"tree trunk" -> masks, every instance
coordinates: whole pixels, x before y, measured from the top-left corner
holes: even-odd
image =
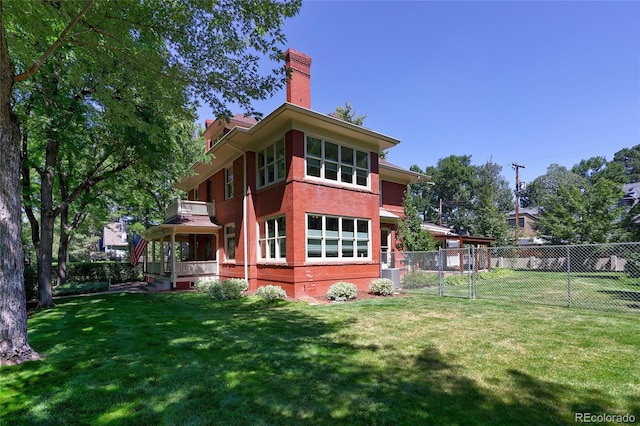
[[[16,117],[13,113],[11,105],[11,96],[13,88],[14,69],[9,55],[2,13],[2,1],[0,0],[0,242],[0,315],[0,365],[15,364],[40,357],[28,344],[26,301],[24,283],[24,255],[22,241],[20,174],[20,132]]]
[[[67,270],[68,252],[68,248],[70,237],[68,222],[68,208],[63,208],[60,213],[60,240],[58,248],[58,257],[57,280],[57,285],[60,286],[65,284],[67,280]]]

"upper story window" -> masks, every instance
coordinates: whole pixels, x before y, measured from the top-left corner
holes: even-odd
[[[258,187],[266,186],[282,180],[284,180],[286,171],[285,168],[285,146],[284,137],[275,143],[258,152],[257,155],[257,183]]]
[[[268,219],[258,223],[259,229],[259,258],[263,260],[275,259],[276,260],[280,259],[282,260],[286,259],[286,223],[285,216],[279,216],[279,217]]]
[[[226,168],[225,169],[225,199],[229,199],[234,197],[234,178],[233,165],[232,167]]]
[[[309,136],[306,136],[306,175],[323,179],[339,182],[344,184],[368,187],[369,183],[369,153],[346,146],[341,145]]]
[[[370,258],[370,220],[364,219],[307,214],[307,258],[336,259]]]

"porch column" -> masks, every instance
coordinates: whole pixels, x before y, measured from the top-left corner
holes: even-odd
[[[172,284],[172,288],[175,288],[176,284],[176,266],[175,245],[175,232],[172,232],[171,237],[171,262],[172,268],[171,274]]]
[[[164,276],[166,268],[165,267],[165,255],[164,257],[165,249],[165,238],[163,235],[160,242],[161,244],[161,275]]]

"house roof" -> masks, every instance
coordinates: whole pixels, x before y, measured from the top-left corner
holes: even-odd
[[[290,103],[286,102],[254,125],[248,128],[236,126],[224,136],[218,140],[208,152],[211,159],[207,162],[198,162],[190,167],[191,175],[184,177],[174,185],[177,189],[190,190],[196,186],[230,161],[245,152],[258,149],[265,141],[274,140],[293,128],[312,133],[320,133],[338,139],[357,140],[363,146],[373,151],[378,152],[391,148],[398,144],[399,140],[352,123]],[[214,139],[220,127],[211,125],[202,134],[207,139]]]
[[[164,223],[147,229],[142,235],[144,239],[149,241],[158,240],[164,237],[177,234],[208,234],[215,233],[223,227],[217,223],[215,219],[210,217],[197,215],[189,216],[177,216]]]
[[[540,212],[541,208],[539,207],[532,207],[528,208],[519,208],[518,212],[520,216],[524,215],[528,215],[533,218],[537,220],[537,216]],[[515,210],[512,210],[505,215],[508,217],[515,217]]]
[[[390,181],[407,185],[413,183],[420,181],[429,181],[432,176],[402,168],[389,162],[385,159],[381,158],[379,160],[379,172],[382,180]]]

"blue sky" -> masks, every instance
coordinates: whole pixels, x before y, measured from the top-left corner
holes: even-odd
[[[400,144],[389,152],[388,160],[405,168],[417,163],[423,169],[450,155],[471,155],[473,164],[482,164],[490,160],[501,165],[503,176],[511,182],[516,178],[511,166],[513,162],[526,166],[520,170],[520,178],[527,182],[544,173],[550,164],[557,163],[570,168],[582,159],[604,155],[609,161],[618,150],[640,144],[640,2],[473,1],[421,2],[362,1],[340,2],[305,1],[298,16],[284,23],[287,45],[312,57],[311,105],[314,110],[328,113],[349,101],[359,115],[367,115],[364,126],[401,140]],[[283,89],[270,100],[256,103],[257,108],[266,115],[285,101],[285,93]],[[210,109],[200,108],[200,124],[209,116]]]

